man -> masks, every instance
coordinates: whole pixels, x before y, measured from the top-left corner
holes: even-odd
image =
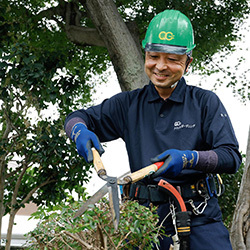
[[[235,173],[241,162],[241,156],[238,150],[238,144],[226,110],[216,95],[212,92],[196,87],[187,85],[183,76],[193,59],[190,55],[195,47],[192,26],[189,19],[179,11],[171,10],[166,10],[153,18],[148,28],[145,38],[142,43],[145,53],[145,71],[150,79],[150,83],[143,88],[128,92],[120,93],[98,105],[85,110],[81,110],[71,113],[65,121],[65,131],[70,138],[75,141],[78,152],[89,162],[92,161],[91,147],[95,147],[101,155],[104,151],[99,141],[104,142],[120,138],[125,141],[132,173],[154,162],[165,161],[164,165],[150,178],[145,178],[142,182],[134,184],[130,191],[130,196],[144,205],[148,205],[152,201],[148,190],[163,179],[175,186],[180,191],[188,209],[192,211],[191,222],[190,249],[195,250],[207,249],[220,250],[227,250],[231,249],[228,233],[221,220],[221,214],[214,188],[214,179],[207,174],[212,173]],[[159,217],[168,233],[175,234],[171,218],[167,216],[171,208],[167,198],[157,201]],[[171,237],[164,237],[161,241],[161,249],[168,249],[171,242]],[[139,194],[134,192],[135,188],[140,190]]]

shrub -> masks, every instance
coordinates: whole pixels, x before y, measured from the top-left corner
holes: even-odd
[[[138,249],[152,249],[152,244],[157,244],[159,235],[163,233],[161,228],[157,225],[158,221],[158,216],[156,212],[157,207],[147,208],[134,201],[127,201],[120,206],[120,221],[118,230],[116,232],[114,229],[108,202],[104,197],[98,204],[94,205],[81,216],[73,219],[75,213],[79,208],[81,204],[75,201],[65,205],[57,206],[52,209],[39,209],[32,217],[40,220],[37,228],[28,234],[29,238],[29,243],[26,248],[31,250],[36,249],[75,249],[131,249],[138,246]]]

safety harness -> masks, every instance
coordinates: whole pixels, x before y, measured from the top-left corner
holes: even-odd
[[[191,212],[187,210],[185,203],[189,203],[192,208],[193,213],[196,215],[202,214],[207,206],[207,201],[212,197],[218,197],[224,192],[224,188],[221,177],[216,173],[215,178],[212,174],[208,174],[205,179],[201,179],[196,182],[192,184],[186,184],[178,186],[174,186],[162,179],[161,179],[157,185],[146,185],[141,182],[134,183],[130,185],[129,194],[130,198],[137,200],[142,204],[148,201],[155,205],[172,202],[170,204],[170,210],[172,217],[173,225],[175,230],[175,234],[172,238],[174,243],[174,249],[186,250],[190,249],[189,242],[191,219]],[[195,207],[194,202],[196,201],[200,201],[199,205]]]

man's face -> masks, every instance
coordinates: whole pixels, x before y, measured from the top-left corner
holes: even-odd
[[[145,63],[145,71],[146,73],[157,89],[159,88],[163,90],[163,89],[167,89],[169,88],[181,78],[185,71],[186,67],[187,55],[168,54],[168,53],[153,52],[149,51],[150,52],[146,52]]]

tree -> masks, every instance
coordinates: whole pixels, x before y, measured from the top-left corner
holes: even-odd
[[[128,90],[142,86],[148,81],[143,71],[143,54],[140,45],[150,19],[157,13],[168,8],[179,9],[190,18],[194,26],[197,48],[194,52],[195,61],[194,68],[204,70],[214,54],[219,51],[230,51],[233,47],[231,42],[239,38],[237,34],[240,24],[249,10],[247,0],[217,1],[165,1],[161,0],[151,1],[76,0],[68,1],[60,0],[56,1],[48,0],[9,1],[3,0],[0,4],[1,65],[0,76],[1,80],[0,93],[0,130],[0,177],[1,181],[0,190],[0,220],[5,213],[10,213],[10,226],[8,232],[9,239],[15,214],[20,207],[30,200],[38,204],[45,203],[57,203],[65,198],[67,189],[71,190],[76,189],[88,179],[87,174],[89,165],[82,171],[82,161],[77,155],[73,145],[67,143],[66,138],[60,134],[66,114],[90,100],[90,90],[93,85],[88,81],[92,75],[103,73],[112,63],[117,74],[122,90]],[[57,104],[58,112],[58,118],[43,118],[41,111],[48,107],[48,103]],[[34,123],[28,113],[37,111],[38,119]],[[8,250],[10,239],[5,246]],[[15,167],[9,164],[14,161]]]
[[[63,123],[64,112],[69,109],[63,106],[71,103],[70,99],[64,104],[59,92],[70,84],[65,77],[52,83],[50,72],[45,73],[47,62],[42,59],[38,59],[30,53],[30,48],[27,48],[25,44],[16,46],[18,47],[13,46],[11,52],[3,56],[1,62],[1,77],[0,98],[1,102],[0,119],[1,128],[0,135],[0,174],[1,178],[0,203],[1,218],[6,213],[10,214],[7,237],[6,250],[9,246],[15,216],[18,210],[31,200],[37,204],[55,204],[63,200],[67,195],[68,190],[72,191],[87,180],[89,165],[82,171],[82,161],[77,155],[72,146],[66,142],[66,138],[60,134],[62,129]],[[39,112],[45,107],[48,97],[59,104],[60,118],[55,119],[45,118],[37,113],[37,121],[33,122],[29,112],[36,116],[35,111],[30,108],[35,108]]]
[[[84,51],[80,50],[68,41],[62,31],[47,37],[47,27],[41,23],[36,25],[18,8],[12,8],[6,0],[5,2],[1,2],[1,29],[1,42],[0,77],[1,81],[0,92],[0,213],[0,229],[3,215],[10,214],[7,236],[6,249],[10,248],[10,242],[15,215],[22,206],[31,201],[38,205],[45,204],[49,206],[63,201],[70,191],[83,191],[79,188],[88,181],[88,177],[90,165],[86,165],[78,155],[73,145],[69,144],[62,132],[64,119],[67,114],[78,106],[90,100],[90,87],[86,84],[88,67],[92,63],[96,65],[92,67],[92,72],[97,72],[105,66],[100,65],[94,56],[90,55],[85,57],[88,62],[87,67],[84,61],[79,59]],[[57,116],[45,118],[42,114],[43,110],[47,108],[50,103],[57,105]],[[76,74],[74,65],[77,64],[82,68],[82,72]],[[78,100],[74,99],[79,95],[80,90],[86,94]],[[64,75],[56,73],[58,69],[64,70]],[[74,58],[68,56],[69,51],[73,54]],[[84,81],[80,75],[84,73]],[[29,33],[24,31],[29,29]]]
[[[249,183],[250,177],[250,129],[249,127],[248,143],[246,155],[246,162],[242,179],[240,188],[237,202],[236,207],[233,218],[231,230],[231,238],[233,249],[242,250],[246,250],[250,248],[250,192],[250,181]]]

